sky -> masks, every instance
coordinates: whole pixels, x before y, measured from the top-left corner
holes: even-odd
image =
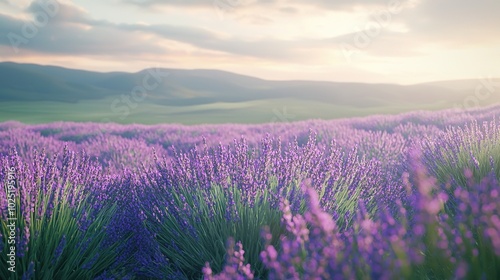
[[[193,69],[219,69],[272,80],[319,80],[351,82],[414,84],[431,81],[462,79],[475,79],[491,76],[500,78],[500,0],[226,0],[0,0],[0,61],[9,61],[61,66],[102,72],[115,71],[133,72],[150,67]]]

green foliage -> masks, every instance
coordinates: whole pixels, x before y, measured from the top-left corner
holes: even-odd
[[[41,136],[46,137],[48,137],[53,136],[62,132],[62,129],[56,128],[46,128],[39,131]]]
[[[426,160],[433,174],[441,184],[449,186],[445,189],[450,197],[454,198],[454,191],[458,185],[465,188],[480,182],[482,178],[487,177],[490,173],[494,173],[497,179],[500,179],[500,131],[496,126],[496,122],[491,122],[480,127],[474,122],[462,130],[461,128],[449,130],[444,137],[444,142],[431,143],[427,142],[425,146],[429,151]],[[455,211],[454,199],[450,199],[446,206],[447,213],[453,215]]]
[[[34,277],[28,279],[93,279],[113,267],[117,254],[117,244],[105,245],[106,237],[105,230],[116,211],[116,204],[107,204],[101,209],[94,209],[95,205],[86,194],[73,205],[67,199],[71,192],[78,193],[79,187],[68,185],[62,189],[58,186],[51,187],[45,192],[39,185],[38,192],[21,199],[18,192],[15,203],[16,233],[17,240],[15,245],[17,249],[22,248],[23,241],[28,240],[25,250],[19,251],[16,257],[15,274],[7,270],[7,246],[0,254],[1,267],[0,272],[0,279],[18,279],[29,276]],[[3,238],[4,246],[8,245],[8,221],[2,219],[0,228]],[[34,210],[26,216],[27,205],[22,205],[25,201],[34,201]]]
[[[216,185],[207,190],[194,190],[188,187],[181,188],[171,193],[174,199],[173,203],[182,210],[181,218],[167,211],[166,207],[159,212],[163,217],[159,226],[157,221],[150,219],[146,220],[146,226],[156,231],[162,253],[188,278],[195,279],[201,277],[201,269],[207,260],[215,272],[221,271],[226,259],[226,242],[231,238],[244,244],[246,260],[250,263],[256,275],[264,275],[265,271],[259,257],[260,252],[265,248],[261,235],[263,226],[268,226],[274,237],[273,244],[277,246],[279,237],[284,231],[281,225],[281,218],[282,214],[277,205],[273,207],[269,201],[269,197],[277,185],[272,183],[265,192],[259,192],[255,194],[255,201],[253,205],[247,202],[239,189],[233,186],[226,188]],[[236,210],[238,217],[227,218],[227,208]],[[181,225],[185,223],[193,227],[188,231]],[[165,268],[167,275],[171,268]],[[207,201],[214,202],[210,206]],[[231,201],[234,201],[234,206],[231,206]],[[153,217],[151,211],[148,216]]]
[[[442,182],[445,182],[452,178],[457,181],[460,185],[465,186],[467,185],[467,179],[464,170],[471,170],[475,182],[479,182],[480,179],[485,177],[489,173],[494,171],[497,177],[500,178],[500,139],[486,139],[482,141],[476,141],[473,143],[462,143],[459,148],[459,153],[454,153],[444,147],[438,151],[442,155],[442,159],[436,166],[436,171],[438,179]],[[477,161],[477,166],[474,162],[475,158]],[[494,167],[490,166],[493,161]]]

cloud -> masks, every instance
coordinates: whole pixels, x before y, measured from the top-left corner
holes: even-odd
[[[474,54],[473,50],[490,49],[500,45],[499,31],[500,19],[496,14],[500,7],[500,0],[483,0],[475,2],[464,0],[393,0],[341,0],[337,1],[317,0],[139,0],[117,0],[92,3],[81,0],[74,0],[79,6],[68,1],[59,1],[59,12],[44,26],[39,28],[35,36],[19,46],[26,54],[33,53],[54,57],[58,55],[85,57],[135,61],[160,59],[169,63],[173,61],[178,65],[193,65],[216,62],[220,65],[237,65],[242,68],[249,64],[286,69],[290,67],[321,66],[336,63],[345,66],[345,58],[338,59],[345,46],[352,47],[356,53],[356,67],[367,69],[377,63],[382,65],[387,59],[394,65],[422,59],[421,65],[434,63],[443,50],[453,50],[460,59],[460,54]],[[36,14],[42,11],[38,3],[25,1],[23,5],[11,9],[9,13],[0,11],[0,46],[3,52],[10,49],[11,41],[7,35],[13,33],[22,36],[24,26],[33,22]],[[369,35],[369,43],[360,47],[355,44],[358,34],[370,32],[367,28],[370,24],[377,23],[374,14],[388,11],[392,3],[401,3],[401,10],[391,13],[390,21],[373,36]],[[232,9],[223,20],[217,17],[217,5]],[[112,15],[114,9],[123,9],[126,16]],[[1,57],[17,56],[14,52]],[[474,59],[481,60],[479,53]]]
[[[305,1],[301,0],[290,0],[289,3],[304,5],[315,7],[319,9],[325,9],[339,11],[352,11],[358,8],[362,7],[366,9],[385,8],[390,5],[396,4],[397,5],[402,4],[407,1],[399,0],[338,0],[334,1],[328,0],[309,0]]]
[[[273,22],[286,21],[292,21],[290,27],[294,26],[294,18],[299,17],[312,16],[307,14],[315,9],[319,13],[323,13],[327,10],[341,12],[355,13],[361,9],[361,14],[368,15],[359,27],[364,28],[364,24],[374,20],[369,16],[378,12],[391,12],[391,26],[387,27],[375,38],[371,38],[370,46],[361,50],[372,55],[389,55],[400,56],[405,54],[412,55],[422,55],[421,49],[431,45],[435,47],[450,48],[448,47],[463,48],[472,45],[488,44],[500,40],[498,29],[500,25],[500,17],[496,14],[500,9],[500,1],[494,0],[473,1],[463,0],[442,0],[438,1],[426,0],[340,0],[336,1],[326,0],[218,0],[190,0],[186,1],[178,0],[171,1],[155,0],[121,0],[130,4],[140,5],[144,7],[176,7],[180,8],[197,7],[213,8],[213,3],[226,4],[234,8],[244,15],[237,17],[239,21],[247,24],[272,26]],[[225,51],[235,54],[252,55],[248,50],[244,50],[246,46],[255,46],[266,41],[270,43],[277,43],[286,49],[287,55],[301,45],[311,45],[320,46],[323,41],[325,49],[333,41],[344,43],[351,43],[357,32],[356,26],[352,25],[352,34],[346,34],[333,40],[327,38],[303,38],[302,44],[298,42],[288,42],[289,46],[284,46],[283,41],[273,40],[265,40],[254,42],[233,38],[227,41],[221,40],[220,45],[213,42],[191,41],[187,42],[199,47]],[[391,28],[396,25],[405,27],[405,32],[395,32]],[[272,17],[264,13],[270,9],[280,12]],[[241,44],[239,51],[233,46]],[[255,56],[263,56],[255,52]],[[395,13],[390,9],[397,9]]]
[[[120,0],[124,3],[136,5],[147,8],[163,6],[166,7],[170,6],[199,7],[208,7],[221,6],[232,7],[255,6],[269,6],[290,5],[304,5],[313,6],[321,9],[350,10],[356,7],[362,6],[369,7],[377,7],[386,6],[391,1],[401,1],[395,0],[338,0],[334,1],[330,0]]]
[[[500,46],[500,34],[498,28],[500,21],[496,11],[500,11],[500,1],[488,0],[477,2],[462,0],[451,0],[431,1],[425,1],[413,2],[404,6],[401,12],[391,14],[385,25],[380,21],[373,17],[374,14],[385,10],[375,9],[364,20],[352,28],[353,32],[339,36],[320,40],[320,44],[330,45],[342,52],[350,52],[363,53],[372,57],[401,57],[424,56],[440,49],[457,50],[466,50],[473,47]]]
[[[407,26],[410,33],[421,39],[437,44],[454,45],[459,48],[462,45],[471,45],[492,42],[499,42],[500,34],[498,27],[500,26],[500,17],[497,15],[500,10],[500,1],[492,0],[473,1],[461,0],[441,0],[439,1],[423,1],[411,10],[403,11],[400,16]]]
[[[32,21],[25,21],[5,15],[0,14],[0,34],[4,34],[0,38],[0,45],[11,46],[14,44],[18,48],[45,53],[78,54],[133,53],[165,53],[165,49],[157,46],[153,40],[108,26],[98,26],[99,22],[95,22],[90,19],[85,11],[76,7],[64,4],[59,4],[58,12],[53,17],[45,14],[48,19],[45,24],[38,23],[39,26]],[[34,14],[42,11],[36,5],[33,4],[26,10]],[[14,47],[12,50],[14,55]]]
[[[205,6],[212,5],[217,2],[222,3],[233,6],[253,4],[257,5],[268,4],[273,4],[287,1],[273,0],[121,0],[121,2],[130,4],[146,6],[153,6],[157,5],[170,6]]]
[[[293,53],[293,45],[288,42],[273,39],[263,40],[248,40],[236,38],[232,36],[223,36],[203,28],[162,24],[149,25],[141,24],[118,24],[105,21],[93,20],[85,10],[72,5],[60,4],[59,10],[46,26],[37,29],[37,34],[25,44],[20,44],[21,47],[39,52],[73,54],[92,54],[127,53],[131,54],[146,53],[166,53],[165,48],[160,46],[160,40],[166,40],[180,42],[202,49],[223,52],[231,54],[272,59],[286,59],[299,54]],[[28,23],[15,18],[0,14],[1,31],[5,34],[14,33],[23,37],[22,27]],[[40,7],[33,3],[26,11],[33,14],[40,12]],[[0,40],[0,44],[5,45],[12,44],[7,36],[2,36]]]
[[[288,14],[297,14],[299,13],[299,9],[295,7],[291,6],[285,6],[278,9],[283,13]]]
[[[91,19],[87,11],[75,5],[68,4],[60,2],[52,1],[47,1],[53,3],[53,7],[50,7],[50,11],[48,11],[42,6],[41,6],[39,1],[33,1],[24,11],[34,16],[38,14],[44,14],[49,16],[50,20],[50,25],[60,24],[63,25],[69,23],[90,23]]]
[[[270,39],[254,40],[248,40],[231,37],[224,37],[207,30],[201,28],[167,25],[151,25],[147,26],[143,25],[131,24],[126,25],[125,24],[114,26],[121,30],[136,31],[155,34],[165,39],[172,40],[188,44],[203,49],[223,52],[231,54],[272,59],[286,59],[296,55],[293,51],[295,45],[301,42],[289,42],[281,40]]]
[[[154,11],[160,8],[196,8],[215,9],[227,11],[235,10],[240,11],[252,9],[255,10],[270,10],[279,11],[284,14],[297,14],[304,10],[314,10],[318,13],[322,13],[326,11],[345,12],[354,12],[360,10],[366,10],[387,9],[393,7],[408,6],[412,6],[423,0],[118,0],[124,3],[140,7],[146,10]]]
[[[359,34],[353,25],[353,32],[335,37],[312,38],[302,37],[288,40],[265,37],[251,39],[242,34],[221,33],[193,25],[114,23],[104,20],[94,20],[89,12],[75,5],[60,3],[59,11],[44,28],[40,28],[36,37],[22,47],[41,52],[85,54],[105,54],[109,52],[126,53],[168,53],[164,43],[177,42],[204,50],[216,51],[229,54],[260,58],[269,60],[302,59],[306,50],[315,51],[332,47],[339,48],[346,44],[355,45],[354,41]],[[447,46],[451,44],[471,44],[499,40],[498,32],[496,26],[500,26],[500,17],[496,16],[496,12],[500,6],[500,2],[493,0],[484,0],[481,5],[466,0],[416,1],[378,0],[333,1],[321,0],[302,1],[296,0],[272,0],[262,1],[240,0],[214,0],[227,1],[233,5],[257,4],[278,5],[281,18],[275,19],[262,14],[240,16],[240,20],[249,24],[270,26],[277,20],[291,19],[302,10],[297,6],[285,6],[290,4],[307,5],[322,8],[351,10],[358,6],[373,7],[373,13],[387,9],[392,3],[401,4],[404,9],[399,13],[391,15],[391,25],[397,24],[407,27],[407,32],[397,32],[388,27],[384,27],[380,34],[370,39],[369,45],[361,48],[354,46],[360,51],[376,56],[388,56],[421,55],[420,48],[428,44]],[[147,6],[164,5],[184,7],[206,6],[212,1],[202,0],[177,0],[171,1],[149,0],[121,0],[128,3]],[[0,29],[3,34],[16,31],[20,34],[24,23],[18,19],[0,14]],[[34,15],[42,10],[35,0],[25,11]],[[0,44],[9,45],[10,41],[4,35],[0,40]],[[374,21],[369,16],[364,22]]]
[[[494,0],[471,1],[463,0],[442,0],[438,1],[426,0],[419,1],[402,1],[401,12],[392,15],[391,25],[399,24],[408,30],[401,37],[406,39],[410,36],[414,39],[419,41],[436,45],[443,43],[447,45],[452,44],[469,44],[491,42],[496,41],[500,38],[498,28],[500,25],[500,18],[497,13],[500,9],[500,1]],[[375,9],[371,13],[383,11]]]
[[[159,0],[122,0],[122,2],[130,4],[137,5],[145,7],[150,6],[159,6],[163,5],[168,6],[203,6],[207,5],[208,4],[206,3],[211,1],[197,0],[171,0],[167,1]]]

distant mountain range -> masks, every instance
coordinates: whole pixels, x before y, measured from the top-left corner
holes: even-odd
[[[169,122],[188,123],[247,122],[251,123],[271,121],[276,112],[289,107],[289,114],[295,114],[295,119],[347,117],[370,114],[403,112],[408,110],[449,108],[459,104],[471,104],[469,99],[474,96],[475,88],[482,83],[478,80],[468,80],[448,81],[409,85],[306,81],[272,81],[216,70],[146,69],[136,73],[118,72],[103,73],[70,69],[60,67],[4,62],[0,64],[0,104],[8,109],[0,111],[0,121],[13,119],[28,122],[38,122],[64,120],[81,121],[99,121],[103,119],[119,122],[141,122],[146,123]],[[500,94],[492,94],[478,103],[484,105],[500,102]],[[78,111],[78,104],[88,113]],[[127,105],[129,111],[119,109]],[[75,108],[73,117],[69,108]]]

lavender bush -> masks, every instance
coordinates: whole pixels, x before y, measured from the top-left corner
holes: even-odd
[[[0,208],[2,220],[0,234],[5,237],[2,248],[10,253],[12,245],[15,249],[16,261],[15,272],[2,269],[11,258],[2,252],[0,258],[2,262],[1,279],[32,279],[35,275],[37,279],[92,279],[104,273],[112,273],[115,260],[118,255],[117,242],[113,242],[101,233],[107,226],[116,211],[116,205],[101,192],[100,167],[91,163],[84,154],[78,156],[65,149],[62,156],[49,157],[35,152],[33,161],[25,162],[14,152],[2,159],[3,170],[0,174],[1,181],[10,181],[1,192]]]
[[[277,249],[270,241],[273,235],[268,230],[264,230],[263,237],[267,242],[266,249],[260,253],[266,267],[270,269],[269,279],[393,279],[397,278],[414,279],[497,279],[500,275],[500,205],[498,201],[500,193],[500,184],[493,173],[482,179],[480,183],[472,186],[471,191],[459,187],[455,191],[461,212],[453,216],[448,215],[443,207],[448,198],[444,189],[437,187],[435,179],[429,176],[424,166],[420,164],[417,157],[412,156],[416,162],[412,173],[407,182],[411,203],[406,207],[398,201],[399,211],[395,216],[384,210],[380,211],[374,217],[370,217],[361,202],[353,227],[346,230],[341,230],[331,215],[323,211],[316,191],[308,184],[304,185],[304,196],[307,202],[307,210],[305,214],[293,214],[289,203],[285,198],[279,208],[284,212],[282,222],[287,232],[281,239],[281,246]],[[228,262],[219,279],[251,279],[251,277],[226,277],[228,267],[238,267],[232,262]],[[213,279],[208,265],[205,269],[205,279]]]

